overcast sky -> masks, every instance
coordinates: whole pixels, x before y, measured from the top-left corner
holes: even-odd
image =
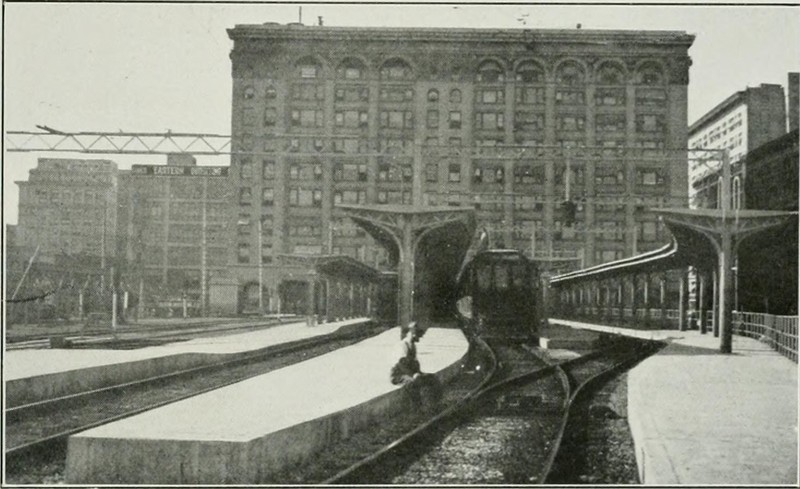
[[[225,30],[235,25],[298,21],[299,5],[267,4],[248,5],[204,4],[28,4],[6,3],[4,23],[3,116],[6,130],[35,130],[38,123],[66,131],[113,131],[230,133],[231,85],[229,52],[233,46]],[[584,29],[633,29],[682,30],[698,36],[689,52],[691,59],[688,114],[690,123],[737,90],[767,82],[786,85],[788,71],[800,71],[800,8],[768,6],[759,7],[663,6],[654,7],[570,6],[541,6],[529,5],[344,5],[302,4],[303,23],[315,24],[319,15],[327,26],[443,27],[480,28],[574,28],[579,22]],[[18,180],[26,180],[38,157],[83,157],[75,154],[35,153],[5,153],[3,161],[3,211],[5,223],[17,223]],[[134,163],[164,163],[165,157],[108,155],[124,169]],[[228,158],[198,157],[199,164],[228,164]]]

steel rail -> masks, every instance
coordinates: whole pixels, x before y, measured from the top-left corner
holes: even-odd
[[[577,393],[588,381],[583,382],[577,386],[572,386],[569,377],[568,370],[612,352],[613,348],[594,351],[576,358],[547,364],[546,366],[497,380],[498,369],[494,368],[489,376],[472,392],[460,401],[420,425],[413,430],[376,451],[355,464],[325,480],[321,484],[343,484],[361,482],[359,475],[366,473],[378,467],[391,455],[423,439],[440,424],[456,419],[470,405],[485,396],[490,395],[499,390],[520,383],[536,382],[552,375],[557,376],[563,388],[562,415],[556,436],[551,440],[553,442],[540,472],[539,481],[543,482],[551,470],[556,459],[567,424],[570,409]],[[617,363],[597,375],[620,366]],[[496,352],[491,353],[496,359]]]

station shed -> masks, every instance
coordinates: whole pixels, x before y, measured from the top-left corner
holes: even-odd
[[[383,282],[381,272],[351,257],[342,255],[278,255],[280,275],[279,273],[278,290],[281,312],[307,316],[310,324],[335,321],[355,317],[374,317],[380,288]]]

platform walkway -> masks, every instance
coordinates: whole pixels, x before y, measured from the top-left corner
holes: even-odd
[[[141,379],[187,368],[223,361],[234,356],[254,353],[284,343],[333,333],[342,328],[369,324],[369,318],[358,318],[308,326],[305,321],[271,326],[261,330],[198,338],[192,340],[130,350],[78,349],[46,349],[5,351],[3,357],[3,377],[6,389],[6,402],[9,407]]]
[[[389,371],[399,354],[400,331],[396,328],[348,347],[189,399],[71,436],[69,441],[66,472],[66,482],[78,484],[258,484],[270,473],[307,458],[327,445],[370,423],[409,407],[407,393],[389,382]],[[468,342],[459,329],[429,328],[418,346],[418,356],[424,371],[434,373],[444,380],[456,374],[468,349]]]
[[[577,328],[665,341],[668,346],[632,369],[628,376],[628,420],[634,440],[640,479],[644,484],[667,485],[798,485],[798,365],[775,352],[768,346],[754,339],[734,335],[732,354],[719,353],[719,338],[694,331],[656,330],[640,331],[550,318],[550,323]]]

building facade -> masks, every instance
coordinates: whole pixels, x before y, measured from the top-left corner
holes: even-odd
[[[135,291],[139,281],[146,303],[162,311],[182,307],[182,299],[186,298],[190,309],[202,309],[208,296],[208,281],[214,277],[222,275],[228,268],[227,253],[231,237],[230,208],[232,197],[229,187],[228,167],[210,166],[197,166],[194,157],[187,155],[168,155],[167,165],[133,165],[132,170],[123,172],[120,201],[125,210],[123,251],[130,268],[127,285]]]
[[[118,174],[116,162],[105,160],[59,159],[40,158],[36,167],[30,171],[28,180],[15,182],[19,187],[19,209],[16,246],[33,251],[39,246],[37,260],[54,261],[57,256],[86,256],[89,261],[96,261],[98,269],[114,256],[116,247]]]
[[[683,32],[655,31],[420,29],[347,28],[271,24],[238,26],[227,31],[235,44],[231,54],[233,85],[232,126],[234,158],[231,167],[238,231],[229,251],[231,261],[239,266],[239,282],[252,280],[259,265],[274,279],[280,273],[273,266],[275,255],[341,253],[384,267],[387,255],[337,210],[336,204],[397,204],[475,206],[480,227],[488,229],[495,245],[518,248],[537,255],[572,257],[574,267],[608,261],[662,245],[668,236],[646,207],[686,206],[687,171],[685,154],[687,122],[688,49],[695,38]],[[574,217],[561,212],[563,201],[574,202]]]
[[[689,127],[689,148],[720,149],[727,149],[730,162],[735,165],[751,150],[786,133],[786,110],[783,86],[772,84],[762,84],[758,87],[749,87],[730,96],[707,113]],[[718,174],[721,162],[719,156],[708,154],[691,162],[689,169],[689,194],[691,204],[695,207],[708,207],[709,193],[713,196],[717,196]],[[738,207],[743,203],[744,181],[744,167],[738,166],[742,175],[735,175],[732,180],[732,192],[733,206]],[[711,208],[719,205],[712,202]]]

